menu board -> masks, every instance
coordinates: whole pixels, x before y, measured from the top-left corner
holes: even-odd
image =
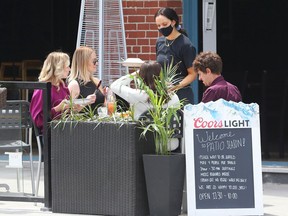
[[[263,199],[262,176],[259,113],[259,107],[256,103],[249,104],[230,102],[221,99],[215,102],[203,103],[195,105],[186,105],[184,108],[184,123],[186,166],[186,178],[188,215],[202,216],[211,215],[216,216],[263,215]]]
[[[195,183],[196,199],[196,209],[207,208],[254,208],[254,202],[253,169],[252,162],[252,147],[251,128],[238,129],[231,128],[227,129],[194,129],[194,136]]]

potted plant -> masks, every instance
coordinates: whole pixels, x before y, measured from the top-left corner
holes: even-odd
[[[182,121],[179,117],[179,112],[182,112],[183,101],[179,101],[179,104],[169,107],[164,106],[169,100],[170,96],[176,92],[169,92],[168,90],[173,79],[178,65],[171,66],[164,66],[161,71],[159,77],[155,77],[155,81],[156,93],[152,90],[139,78],[138,87],[145,91],[149,97],[152,108],[148,110],[148,113],[150,121],[145,120],[147,119],[140,120],[140,128],[143,130],[141,135],[145,137],[148,133],[152,133],[154,137],[155,150],[155,154],[144,154],[143,157],[145,176],[147,189],[150,216],[156,215],[159,216],[175,216],[181,214],[181,209],[185,169],[185,155],[180,153],[171,153],[169,146],[169,142],[173,137],[178,128],[171,127],[171,120]]]

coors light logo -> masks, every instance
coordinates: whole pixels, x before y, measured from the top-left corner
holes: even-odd
[[[210,120],[208,121],[203,119],[203,117],[197,117],[199,118],[194,118],[194,128],[229,128],[233,127],[235,128],[244,127],[248,127],[249,125],[249,120],[220,120],[218,121],[214,120]]]

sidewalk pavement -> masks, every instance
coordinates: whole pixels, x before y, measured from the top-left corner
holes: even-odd
[[[268,182],[263,184],[263,196],[264,212],[264,216],[288,216],[288,185],[286,180],[286,183],[277,184]],[[0,201],[0,216],[13,215],[18,216],[22,215],[37,216],[43,216],[47,215],[58,216],[63,216],[68,215],[75,216],[79,215],[84,216],[84,214],[71,214],[53,213],[50,211],[43,211],[44,207],[43,203],[24,202],[20,202]],[[11,191],[15,191],[16,189],[15,170],[7,169],[5,171],[5,176],[3,173],[0,166],[0,177],[1,183],[8,183],[14,187]],[[43,169],[42,172],[39,191],[39,196],[43,196],[44,192],[43,173]],[[23,183],[25,183],[24,187],[30,187],[31,181],[28,180]],[[27,175],[24,179],[29,179]],[[209,216],[214,216],[212,215],[206,215]],[[25,173],[30,173],[26,171]],[[181,216],[186,216],[185,214]],[[188,216],[193,216],[192,214]]]
[[[264,206],[264,216],[288,216],[288,184],[283,184],[265,183],[263,186],[263,190],[264,194],[263,198]],[[9,216],[13,215],[18,216],[18,215],[41,216],[47,215],[60,216],[70,215],[76,216],[81,214],[66,214],[54,213],[47,211],[42,211],[44,204],[40,203],[35,204],[30,202],[16,202],[0,201],[0,216]],[[82,213],[81,216],[85,216]]]

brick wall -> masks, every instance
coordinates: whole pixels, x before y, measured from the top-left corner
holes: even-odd
[[[133,58],[138,57],[145,61],[150,60],[155,60],[156,57],[155,52],[155,48],[156,40],[160,35],[158,32],[156,24],[155,25],[154,15],[160,7],[170,7],[176,10],[177,13],[180,18],[180,24],[182,19],[182,0],[161,0],[155,1],[151,0],[122,0],[124,18],[126,37],[127,50],[127,54],[129,58]]]

